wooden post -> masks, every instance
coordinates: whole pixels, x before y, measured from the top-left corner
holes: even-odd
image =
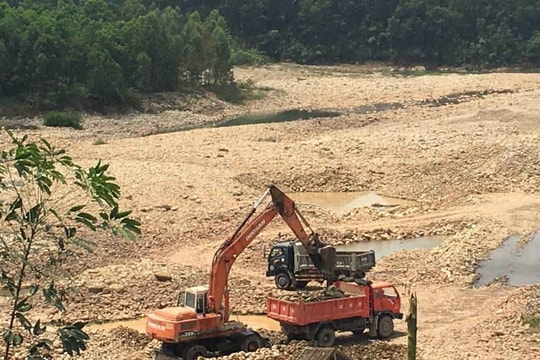
[[[410,299],[409,313],[406,317],[407,326],[408,332],[408,341],[407,360],[416,360],[417,331],[417,300],[416,295],[412,292]]]

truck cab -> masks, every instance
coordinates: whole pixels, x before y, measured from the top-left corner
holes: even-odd
[[[392,314],[392,317],[398,318],[402,319],[402,313],[400,312],[401,302],[399,293],[395,287],[390,283],[377,281],[372,283],[371,287],[373,294],[373,313],[378,314],[385,313]]]
[[[266,276],[274,276],[281,271],[294,272],[294,250],[291,242],[281,242],[272,247],[268,255],[268,267],[266,272]]]

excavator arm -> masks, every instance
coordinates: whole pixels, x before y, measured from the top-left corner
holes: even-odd
[[[279,214],[306,248],[315,266],[330,279],[333,274],[335,266],[335,248],[325,244],[320,241],[317,234],[313,232],[306,221],[295,207],[294,202],[275,186],[271,185],[255,205],[230,238],[222,244],[214,256],[211,269],[208,297],[208,311],[222,314],[224,321],[228,321],[228,276],[234,261],[263,229],[270,224],[275,217]],[[258,207],[270,192],[272,200],[262,213],[251,219]],[[308,235],[305,230],[302,221],[312,232]],[[225,299],[225,304],[222,308],[222,303]]]

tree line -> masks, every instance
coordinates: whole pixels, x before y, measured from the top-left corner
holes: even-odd
[[[540,66],[540,0],[226,0],[0,0],[0,96],[14,96],[39,104],[57,103],[69,98],[98,99],[105,102],[127,102],[138,92],[175,91],[199,85],[233,83],[231,59],[240,53],[248,63],[250,54],[263,54],[276,61],[290,61],[308,64],[350,63],[370,61],[388,61],[398,64],[422,64],[428,66],[470,66],[480,68],[514,65]]]
[[[70,98],[96,99],[106,104],[129,102],[135,92],[175,91],[199,85],[214,84],[224,85],[232,80],[230,57],[230,38],[225,20],[217,10],[207,12],[202,18],[197,11],[185,13],[175,6],[160,7],[137,0],[110,1],[100,0],[55,0],[15,1],[0,1],[0,96],[17,97],[39,105],[60,103]]]
[[[362,62],[371,60],[410,64],[489,67],[529,63],[535,65],[540,65],[540,0],[309,0],[160,0],[160,5],[179,4],[185,10],[196,9],[204,13],[217,8],[227,21],[234,36],[244,42],[247,46],[256,48],[277,60],[289,60],[302,63],[339,63]]]

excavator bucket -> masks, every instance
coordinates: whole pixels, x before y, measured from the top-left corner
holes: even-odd
[[[333,274],[335,270],[336,264],[336,250],[334,246],[329,245],[325,245],[317,250],[318,254],[320,258],[320,267],[319,269],[322,273]]]

